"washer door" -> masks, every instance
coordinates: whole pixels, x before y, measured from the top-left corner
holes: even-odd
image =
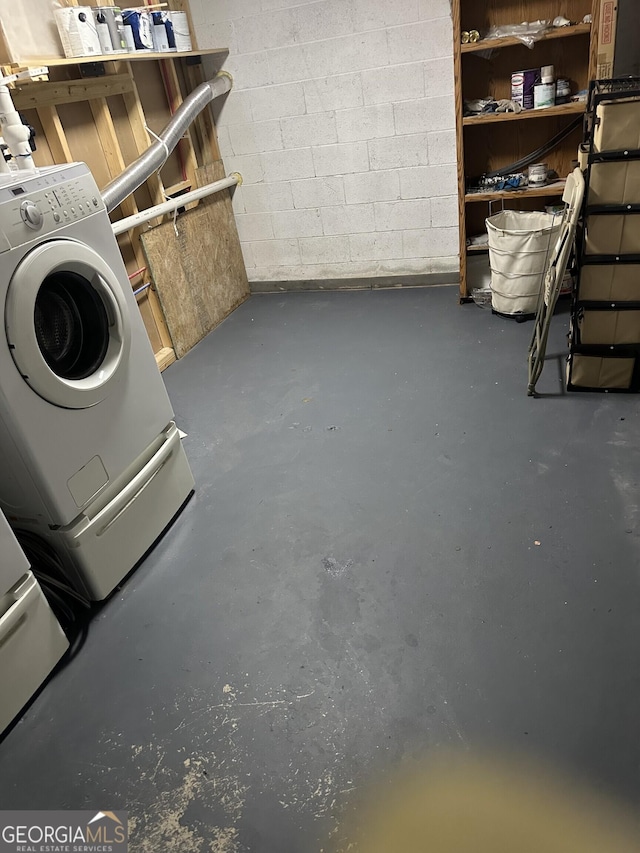
[[[49,402],[65,408],[87,408],[105,399],[126,368],[131,336],[128,310],[120,282],[108,265],[97,253],[85,245],[65,238],[43,243],[27,255],[16,268],[9,285],[5,310],[6,335],[15,362],[23,378],[38,395]]]

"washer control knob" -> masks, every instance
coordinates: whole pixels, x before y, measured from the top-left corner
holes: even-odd
[[[41,211],[35,203],[26,200],[21,203],[20,208],[21,217],[26,225],[33,230],[39,230],[43,224],[43,215]]]

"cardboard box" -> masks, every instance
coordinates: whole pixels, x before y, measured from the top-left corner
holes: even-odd
[[[611,255],[629,253],[640,254],[640,214],[629,213],[609,215],[595,214],[587,216],[585,246],[586,254]]]
[[[620,357],[606,357],[592,356],[574,353],[570,357],[567,368],[567,385],[585,388],[628,390],[632,382],[636,358]]]
[[[534,108],[534,88],[541,80],[541,68],[536,68],[513,72],[511,78],[511,98],[514,102],[519,104],[526,110]]]
[[[598,49],[596,73],[596,79],[608,79],[614,76],[613,69],[614,65],[617,19],[617,0],[601,0],[599,13],[598,32]]]
[[[578,295],[579,300],[622,301],[640,301],[640,265],[632,264],[603,265],[597,264],[586,264],[581,267]]]
[[[635,204],[640,203],[640,160],[635,161],[596,163],[591,166],[587,204],[591,205],[606,204]]]
[[[594,130],[594,152],[625,150],[635,150],[640,149],[640,102],[632,100],[620,100],[615,102],[601,102],[598,106],[596,113],[597,120]]]
[[[629,309],[620,311],[612,310],[605,311],[593,310],[584,310],[577,319],[581,345],[605,345],[640,344],[640,310]]]

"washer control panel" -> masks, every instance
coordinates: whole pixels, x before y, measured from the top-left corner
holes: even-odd
[[[85,164],[78,163],[64,166],[46,167],[34,173],[17,172],[5,181],[0,181],[0,252],[19,246],[32,240],[37,236],[45,235],[104,210],[104,205],[94,180]]]

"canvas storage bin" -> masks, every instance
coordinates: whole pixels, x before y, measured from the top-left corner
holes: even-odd
[[[636,356],[614,355],[606,356],[573,352],[569,359],[567,366],[567,385],[570,390],[611,390],[626,391],[633,390]]]
[[[621,100],[607,103],[600,103],[597,108],[597,116],[600,120],[594,130],[594,151],[598,152],[622,150],[636,150],[640,148],[640,102],[632,100]]]
[[[586,264],[581,267],[578,296],[580,301],[640,301],[640,264],[628,264]]]
[[[587,205],[616,204],[640,204],[640,160],[623,162],[605,162],[592,164],[590,172]]]
[[[594,255],[640,254],[640,214],[629,213],[625,214],[592,214],[587,219],[585,241],[585,254]]]
[[[600,345],[640,344],[640,310],[631,309],[618,311],[614,310],[589,310],[585,309],[580,311],[577,321],[577,327],[580,343]]]
[[[489,244],[489,255],[491,271],[492,308],[499,313],[509,315],[535,314],[546,265],[553,252],[554,242],[561,228],[562,217],[543,212],[504,210],[486,219]]]

